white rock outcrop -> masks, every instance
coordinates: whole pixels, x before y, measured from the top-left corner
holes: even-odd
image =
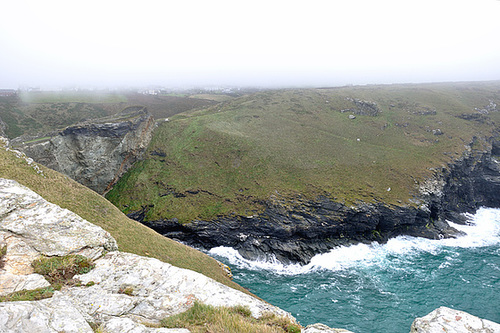
[[[465,312],[444,307],[440,307],[423,317],[415,319],[411,327],[410,333],[440,333],[444,332],[463,333],[500,333],[500,324],[474,316]]]
[[[0,333],[15,332],[28,332],[47,333],[51,332],[82,333],[94,333],[89,324],[82,315],[73,305],[67,297],[54,297],[38,301],[8,302],[0,303]]]
[[[66,293],[83,312],[91,313],[96,317],[105,318],[111,316],[128,317],[137,320],[145,320],[155,323],[164,318],[188,310],[196,300],[214,306],[232,306],[241,305],[249,307],[253,316],[257,318],[266,312],[271,312],[281,316],[290,316],[286,312],[280,309],[241,292],[237,291],[203,275],[189,270],[176,267],[153,258],[148,258],[128,253],[118,252],[111,252],[95,262],[97,266],[87,274],[74,276],[84,284],[95,283],[90,287],[70,288]]]
[[[189,333],[190,331],[186,329],[178,329],[156,328],[150,328],[143,325],[139,324],[128,318],[112,318],[101,326],[102,332],[109,332],[132,333]]]
[[[302,333],[353,333],[353,332],[343,329],[341,329],[331,328],[323,324],[319,323],[315,324],[309,325],[304,329],[303,328]]]
[[[0,261],[0,295],[22,290],[30,290],[50,285],[44,277],[33,272],[30,262],[42,256],[62,256],[70,254],[80,254],[94,260],[95,268],[86,274],[73,277],[81,282],[81,286],[67,286],[55,292],[52,298],[39,301],[7,302],[0,303],[0,332],[94,332],[89,324],[98,325],[104,332],[132,332],[136,333],[169,332],[186,333],[187,329],[152,328],[163,318],[186,311],[197,301],[214,306],[247,305],[256,319],[267,312],[292,318],[290,314],[263,301],[224,285],[196,272],[179,268],[155,259],[117,251],[116,241],[103,229],[90,223],[73,213],[48,202],[32,191],[14,181],[0,178],[0,248],[7,249]]]
[[[94,260],[102,255],[106,251],[117,250],[117,244],[110,234],[99,227],[92,224],[70,211],[48,202],[36,193],[14,181],[0,178],[0,248],[6,248],[6,253],[1,260],[0,279],[0,296],[13,292],[25,289],[33,289],[48,286],[48,282],[41,276],[33,273],[31,262],[42,256],[62,256],[72,254],[79,254]]]

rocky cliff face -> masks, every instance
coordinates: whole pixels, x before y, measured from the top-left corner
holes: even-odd
[[[84,220],[75,214],[48,202],[27,188],[13,181],[0,178],[0,248],[2,248],[0,274],[0,296],[21,290],[27,290],[50,286],[49,282],[41,275],[33,273],[32,262],[43,256],[64,256],[70,254],[79,254],[94,260],[95,268],[88,273],[75,276],[80,284],[65,286],[50,298],[39,301],[0,302],[0,332],[93,332],[89,323],[100,326],[105,332],[189,332],[184,329],[161,329],[148,327],[143,324],[157,325],[161,319],[188,310],[196,301],[215,306],[248,306],[253,316],[257,318],[268,312],[289,317],[288,313],[254,297],[232,289],[196,272],[178,268],[155,259],[117,251],[116,241],[106,231]]]
[[[49,284],[40,274],[34,274],[31,262],[42,256],[62,256],[70,254],[80,254],[92,259],[102,256],[105,251],[117,249],[116,241],[106,232],[99,227],[89,223],[70,211],[62,209],[46,201],[35,193],[13,181],[0,178],[0,247],[4,249],[5,253],[1,260],[0,279],[0,295],[4,295],[24,289],[34,289],[48,286]]]
[[[35,193],[14,181],[0,178],[0,296],[17,291],[47,287],[51,284],[41,275],[34,273],[31,263],[35,260],[47,256],[55,257],[78,254],[93,260],[95,266],[89,273],[74,276],[74,281],[80,282],[64,286],[50,298],[37,301],[20,301],[0,302],[0,332],[32,333],[83,332],[175,333],[190,333],[187,329],[154,328],[161,319],[190,309],[195,300],[215,306],[247,306],[256,318],[268,313],[290,317],[288,313],[258,299],[230,288],[200,274],[185,269],[181,269],[155,259],[117,251],[116,241],[104,230],[84,220],[77,215],[48,202]],[[446,308],[439,308],[426,316],[415,320],[410,332],[435,332],[450,331],[467,333],[478,332],[499,332],[500,325],[462,312]],[[333,329],[321,324],[314,324],[302,329],[302,333],[352,333],[342,329]]]
[[[426,198],[429,203],[431,214],[436,216],[454,221],[460,220],[458,214],[467,212],[472,213],[482,206],[491,207],[500,207],[500,141],[494,139],[484,148],[478,151],[469,150],[464,156],[448,168],[444,170],[436,177],[436,182],[444,184],[441,188],[433,192]]]
[[[271,260],[275,258],[282,262],[307,264],[314,255],[326,252],[335,247],[359,242],[386,241],[390,238],[403,234],[431,238],[450,237],[457,231],[440,221],[430,223],[430,214],[429,210],[410,207],[387,206],[382,204],[362,204],[355,206],[347,206],[332,201],[326,198],[322,198],[315,201],[306,201],[298,200],[291,202],[287,200],[280,201],[274,200],[266,203],[267,207],[264,213],[257,216],[222,218],[216,221],[195,221],[182,225],[173,220],[148,222],[142,222],[146,225],[171,238],[178,239],[194,246],[209,248],[220,246],[229,246],[237,249],[243,257],[253,260]],[[131,215],[135,218],[140,220],[140,216]]]
[[[500,152],[500,143],[494,139],[489,142],[481,142],[483,148],[474,150],[470,149],[462,158],[441,170],[435,170],[435,176],[420,185],[412,205],[394,206],[381,203],[362,203],[352,206],[348,206],[323,197],[310,201],[299,198],[291,199],[272,197],[265,203],[266,207],[265,212],[256,216],[239,216],[223,217],[215,221],[196,221],[181,225],[175,220],[165,220],[144,222],[144,214],[148,207],[128,215],[165,235],[199,247],[210,248],[220,246],[230,246],[238,250],[242,256],[248,259],[268,259],[275,258],[285,263],[294,262],[305,264],[316,254],[326,252],[336,246],[360,242],[385,242],[390,238],[400,235],[418,236],[434,239],[457,236],[458,231],[448,225],[447,220],[459,223],[467,223],[461,213],[474,212],[481,206],[500,207],[500,164],[496,157]]]
[[[129,107],[117,115],[71,126],[50,137],[40,138],[19,138],[12,141],[12,145],[21,150],[36,161],[55,170],[63,173],[86,186],[101,194],[107,192],[130,167],[133,163],[140,159],[151,139],[155,123],[153,118],[144,107]]]

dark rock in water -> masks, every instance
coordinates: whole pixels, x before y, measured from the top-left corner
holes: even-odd
[[[186,224],[168,220],[142,223],[169,237],[177,239],[194,246],[208,248],[227,246],[237,249],[243,257],[254,260],[261,259],[267,260],[275,258],[282,262],[307,264],[314,255],[326,252],[337,246],[372,241],[385,242],[390,238],[403,234],[436,239],[455,236],[458,232],[444,223],[429,224],[429,214],[415,208],[404,208],[379,204],[375,205],[359,205],[355,207],[348,207],[325,198],[315,201],[295,202],[293,208],[285,208],[289,203],[269,202],[264,214],[252,217],[223,217],[216,221],[196,221]]]
[[[174,220],[144,221],[146,206],[140,211],[128,215],[132,218],[138,220],[162,234],[194,246],[208,249],[219,246],[228,246],[237,249],[242,256],[248,259],[276,259],[282,262],[307,264],[314,255],[326,252],[337,246],[357,243],[384,242],[397,235],[408,235],[436,239],[455,237],[462,234],[445,221],[450,220],[456,223],[466,224],[467,220],[461,213],[473,213],[481,206],[500,207],[500,164],[491,153],[500,151],[500,144],[493,142],[488,150],[474,153],[470,152],[447,168],[436,173],[435,177],[420,185],[419,193],[413,206],[397,206],[380,203],[369,204],[361,203],[354,206],[348,206],[325,197],[320,197],[313,201],[299,198],[289,199],[273,196],[265,204],[265,212],[255,216],[241,216],[221,217],[212,221],[194,221],[183,225]]]
[[[101,194],[109,190],[132,165],[136,161],[141,158],[151,139],[155,123],[153,118],[144,107],[130,107],[113,116],[94,120],[68,127],[60,132],[51,134],[41,138],[31,138],[27,140],[20,138],[11,141],[13,145],[41,164],[63,173],[71,178]]]

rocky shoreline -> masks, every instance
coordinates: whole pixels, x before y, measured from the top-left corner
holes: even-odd
[[[83,219],[72,212],[46,201],[34,192],[14,181],[0,178],[0,248],[7,250],[1,254],[0,281],[0,296],[18,291],[35,289],[50,285],[44,276],[34,273],[31,263],[42,256],[57,257],[78,254],[93,260],[95,267],[89,272],[72,277],[77,283],[64,286],[51,297],[36,301],[14,301],[0,302],[0,332],[106,332],[155,333],[168,332],[189,333],[187,328],[158,328],[160,319],[188,310],[196,301],[215,306],[226,306],[241,305],[249,308],[252,317],[258,318],[269,313],[295,320],[290,314],[261,300],[226,286],[198,273],[173,266],[155,259],[117,251],[116,242],[109,233]],[[411,327],[411,332],[429,333],[451,331],[459,333],[485,332],[496,332],[500,330],[499,324],[450,308],[441,307],[421,318],[416,318]],[[313,324],[301,329],[301,333],[353,333],[347,330],[331,328],[322,324]]]
[[[468,223],[462,213],[473,213],[480,207],[500,207],[500,165],[495,156],[500,155],[500,142],[493,138],[485,142],[477,139],[469,145],[468,149],[460,159],[440,170],[434,170],[434,176],[418,186],[418,192],[411,205],[401,206],[388,205],[383,203],[360,203],[351,207],[322,196],[313,201],[296,198],[292,199],[273,196],[265,203],[265,211],[257,216],[237,216],[223,217],[210,221],[195,221],[182,225],[175,219],[170,220],[144,221],[144,217],[149,207],[143,207],[141,211],[130,213],[128,216],[168,237],[176,239],[192,246],[208,249],[220,246],[234,247],[245,258],[253,260],[263,260],[276,259],[284,263],[296,263],[307,264],[314,255],[326,252],[337,246],[363,242],[368,243],[375,241],[383,243],[394,237],[401,235],[417,236],[433,239],[456,237],[459,233],[446,222],[450,221],[461,224]],[[471,149],[479,143],[486,148],[479,150]]]

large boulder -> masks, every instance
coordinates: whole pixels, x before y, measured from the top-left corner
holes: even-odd
[[[488,320],[482,319],[462,311],[452,309],[445,307],[441,307],[421,318],[416,318],[412,325],[410,333],[440,333],[444,332],[463,333],[496,333],[500,332],[500,324]]]

